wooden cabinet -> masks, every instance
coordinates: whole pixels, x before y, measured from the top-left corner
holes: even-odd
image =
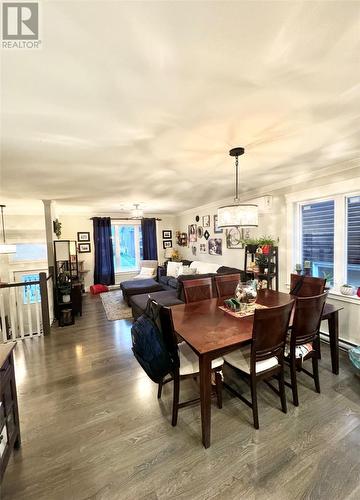
[[[2,479],[13,448],[19,448],[21,443],[17,398],[15,375],[14,366],[13,351],[15,344],[0,345],[0,482]]]

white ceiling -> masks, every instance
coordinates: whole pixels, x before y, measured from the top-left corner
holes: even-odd
[[[205,2],[151,2],[72,1],[41,2],[43,48],[39,50],[2,50],[2,191],[7,198],[56,199],[58,205],[68,209],[104,212],[126,209],[133,203],[141,203],[150,212],[175,212],[223,198],[233,194],[233,163],[227,151],[238,144],[246,147],[246,154],[240,160],[242,192],[291,184],[293,175],[306,181],[317,176],[360,166],[353,161],[360,156],[360,1],[316,2]]]

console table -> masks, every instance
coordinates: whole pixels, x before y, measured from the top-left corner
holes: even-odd
[[[19,448],[21,443],[17,398],[13,353],[16,344],[11,343],[0,345],[0,483],[2,479],[13,448]]]

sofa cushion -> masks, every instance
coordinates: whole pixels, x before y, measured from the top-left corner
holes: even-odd
[[[168,283],[171,278],[172,280],[172,277],[170,276],[160,276],[159,279],[159,283],[161,283],[163,285],[168,286]]]
[[[190,268],[195,268],[198,275],[199,274],[216,273],[218,270],[221,264],[198,261],[193,261],[190,266]]]
[[[161,284],[160,284],[153,279],[139,279],[135,280],[128,280],[120,283],[120,288],[122,291],[124,299],[129,304],[129,296],[135,295],[164,290]]]

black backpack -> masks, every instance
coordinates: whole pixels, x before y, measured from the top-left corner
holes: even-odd
[[[159,383],[166,375],[174,371],[179,362],[178,357],[177,350],[172,349],[165,337],[163,330],[163,324],[160,317],[161,310],[161,306],[149,298],[145,313],[137,319],[131,328],[132,342],[132,348],[134,355],[139,363],[147,374],[155,383]]]

